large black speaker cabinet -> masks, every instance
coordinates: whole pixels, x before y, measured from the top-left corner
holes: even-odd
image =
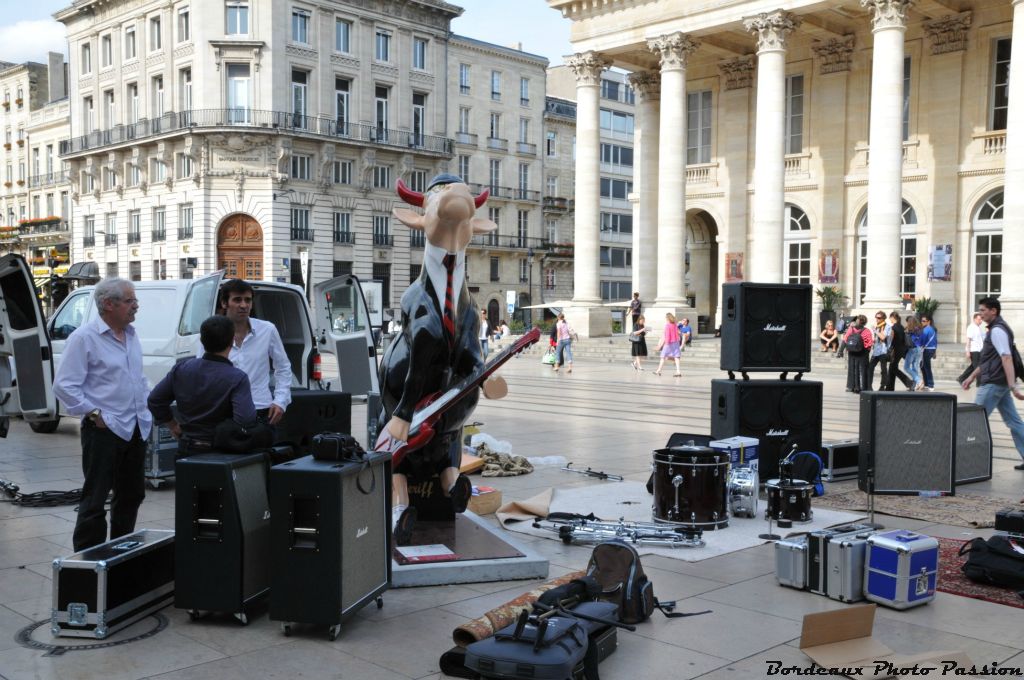
[[[956,484],[965,484],[992,479],[992,441],[987,414],[982,406],[969,403],[960,403],[957,408],[956,442],[955,449],[955,468]]]
[[[860,399],[860,448],[858,485],[861,490],[877,494],[916,495],[922,492],[940,492],[952,495],[955,491],[955,445],[957,433],[957,404],[955,395],[943,393],[862,392]],[[870,479],[873,475],[873,489]]]
[[[312,437],[322,432],[336,432],[351,434],[351,394],[340,392],[321,390],[293,389],[291,402],[276,429],[275,444],[283,444],[292,446],[296,453],[303,455],[310,453],[310,449]]]
[[[763,284],[745,283],[723,284],[720,366],[721,370],[748,372],[808,372],[811,368],[811,304],[812,286],[803,284]]]
[[[820,453],[822,437],[822,382],[802,380],[720,380],[712,380],[711,435],[715,439],[737,436],[747,436],[759,439],[759,475],[762,480],[778,477],[778,461],[787,455],[795,444],[798,450]]]
[[[175,533],[175,555],[176,573],[175,606],[189,610],[227,612],[244,615],[249,604],[266,594],[270,584],[270,508],[267,495],[265,456],[261,454],[238,455],[211,453],[183,458],[176,461]]]
[[[389,587],[391,576],[391,533],[390,529],[391,461],[389,454],[369,453],[367,463],[319,461],[309,456],[275,466],[271,471],[272,542],[270,615],[273,620],[331,625],[339,624]]]

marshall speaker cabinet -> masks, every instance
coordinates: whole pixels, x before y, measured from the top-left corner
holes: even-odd
[[[860,399],[860,461],[858,479],[859,488],[867,493],[901,495],[916,495],[922,492],[940,492],[951,495],[955,493],[955,451],[957,436],[957,405],[955,395],[937,392],[915,393],[883,392],[862,392]]]
[[[391,533],[390,529],[391,455],[370,452],[363,460],[325,461],[309,456],[275,466],[271,471],[272,583],[270,602],[270,617],[285,622],[284,629],[288,634],[290,621],[330,626],[330,640],[336,637],[340,624],[374,599],[381,606],[380,594],[389,588],[391,576]]]
[[[992,440],[989,427],[989,421],[984,407],[969,403],[960,403],[957,408],[957,417],[955,458],[956,484],[965,484],[992,479]]]
[[[778,462],[796,446],[798,451],[810,451],[820,455],[822,435],[822,382],[802,380],[734,380],[712,379],[711,434],[715,440],[736,436],[753,437],[759,439],[759,475],[762,480],[778,477]]]
[[[265,455],[261,453],[238,455],[211,453],[178,459],[176,468],[175,528],[176,532],[176,580],[175,607],[189,610],[194,619],[200,611],[232,612],[243,624],[247,623],[247,607],[267,594],[270,584],[270,510],[267,493]]]
[[[721,370],[747,372],[809,372],[811,368],[810,342],[811,332],[811,304],[812,286],[803,284],[778,284],[734,283],[722,285],[723,319],[721,330],[721,345],[720,366]]]
[[[297,455],[309,454],[312,437],[322,432],[336,432],[351,434],[351,394],[347,393],[325,390],[292,389],[292,401],[276,429],[275,436],[275,443],[291,446]]]

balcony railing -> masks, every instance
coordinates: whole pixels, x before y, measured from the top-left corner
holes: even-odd
[[[29,177],[28,184],[29,188],[37,188],[51,186],[58,184],[66,183],[70,182],[70,177],[69,173],[61,171],[62,172],[53,172],[34,175]]]
[[[178,228],[178,240],[185,240],[192,239],[194,234],[192,227],[187,227],[183,228]]]
[[[425,241],[426,241],[424,232],[420,231],[412,231],[410,234],[410,248],[425,248]]]
[[[497,234],[492,232],[490,233],[476,236],[471,240],[470,245],[492,249],[529,250],[539,251],[546,250],[549,246],[549,242],[543,238],[504,234]]]
[[[508,151],[508,140],[499,138],[488,137],[487,142],[487,148],[495,150]]]
[[[393,246],[393,236],[389,234],[384,234],[374,233],[373,238],[373,244],[376,246]]]
[[[227,109],[203,109],[167,113],[158,117],[89,133],[60,143],[60,155],[75,154],[105,146],[133,142],[148,137],[197,128],[238,127],[290,131],[359,142],[387,145],[392,147],[409,148],[448,155],[452,153],[453,140],[439,136],[426,135],[412,131],[388,129],[377,126],[338,122],[335,118],[307,116],[285,112],[239,108]]]
[[[104,242],[106,246],[116,245],[118,242],[118,234],[114,233],[106,233],[104,236]]]
[[[517,142],[517,151],[519,154],[536,155],[537,153],[537,145],[532,143],[522,142]]]
[[[1004,155],[1006,148],[1006,130],[997,130],[974,135],[974,139],[983,139],[983,156]]]
[[[478,145],[478,135],[472,133],[462,132],[456,132],[455,143],[463,145],[476,146]]]
[[[83,247],[94,247],[96,243],[95,235],[85,235],[83,238]]]
[[[354,237],[352,232],[348,230],[344,230],[334,229],[333,236],[334,243],[343,244],[354,244]]]
[[[540,202],[540,191],[530,190],[526,190],[510,187],[489,184],[469,183],[468,185],[474,194],[478,194],[486,188],[490,193],[490,197],[499,199],[529,201],[534,202]]]
[[[141,232],[129,232],[127,235],[127,244],[136,244],[141,242]]]
[[[151,231],[151,240],[154,242],[161,242],[166,241],[166,228],[162,229],[155,229]]]
[[[35,219],[19,224],[18,229],[18,233],[23,236],[32,236],[63,232],[69,232],[69,226],[66,220],[58,218],[54,219]]]
[[[310,242],[314,240],[314,233],[313,229],[306,227],[307,228],[292,227],[290,231],[290,236],[292,241],[305,241]]]

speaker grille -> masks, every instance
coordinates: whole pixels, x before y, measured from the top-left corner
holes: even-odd
[[[721,331],[722,347],[720,366],[722,370],[743,371],[793,371],[806,372],[810,370],[810,338],[811,285],[738,283],[722,285],[725,312]]]
[[[345,501],[342,517],[342,572],[344,579],[341,607],[343,613],[356,604],[368,593],[387,584],[386,570],[379,567],[389,560],[387,532],[390,528],[390,523],[385,516],[386,508],[384,464],[377,464],[363,470],[358,474],[345,477],[342,484],[342,495]],[[359,484],[368,491],[373,487],[373,492],[364,493],[358,489]]]
[[[961,484],[987,480],[992,478],[992,442],[987,414],[982,406],[971,404],[959,404],[957,410],[956,451],[956,483]]]
[[[861,394],[861,457],[859,485],[862,490],[868,490],[868,471],[873,469],[875,494],[916,494],[922,491],[939,491],[954,494],[954,444],[956,429],[956,398],[952,395],[939,393],[923,394],[901,394],[885,392],[866,392]]]

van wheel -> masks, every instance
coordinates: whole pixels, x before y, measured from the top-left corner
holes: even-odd
[[[29,422],[29,425],[33,432],[47,434],[54,433],[58,428],[60,421],[60,416],[56,416],[55,419],[47,421],[39,421]]]

